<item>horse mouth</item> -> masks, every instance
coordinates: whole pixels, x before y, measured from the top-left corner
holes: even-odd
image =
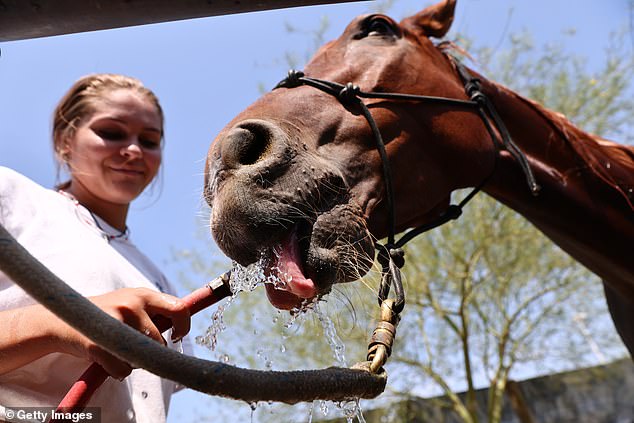
[[[308,244],[299,241],[307,237],[300,237],[299,225],[295,225],[289,234],[283,239],[279,245],[273,248],[273,256],[269,261],[269,265],[265,272],[278,282],[265,284],[267,296],[270,302],[274,307],[285,310],[298,309],[305,303],[311,303],[318,295],[318,289],[312,278],[306,276],[306,259],[308,252]]]
[[[302,309],[316,300],[329,293],[333,284],[348,282],[359,279],[371,267],[374,257],[374,243],[359,208],[351,203],[337,204],[311,217],[295,217],[283,208],[274,210],[271,204],[250,197],[237,202],[219,200],[215,204],[217,212],[212,214],[212,233],[222,251],[235,261],[243,266],[259,263],[263,266],[267,296],[272,306],[285,310]],[[246,218],[246,209],[252,213]],[[265,210],[273,214],[264,216]]]

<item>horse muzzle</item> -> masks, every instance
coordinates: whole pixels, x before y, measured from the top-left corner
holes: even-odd
[[[373,244],[360,208],[351,201],[347,186],[335,164],[310,151],[300,139],[277,125],[263,120],[250,119],[239,122],[221,134],[213,144],[209,155],[206,179],[205,196],[211,208],[211,227],[214,238],[223,252],[241,265],[249,265],[264,256],[268,256],[269,272],[285,273],[289,283],[283,290],[291,296],[266,288],[272,303],[279,308],[293,308],[296,302],[325,294],[333,284],[357,279],[367,271],[374,258]]]

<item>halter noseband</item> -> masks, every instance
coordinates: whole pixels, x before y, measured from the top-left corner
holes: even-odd
[[[495,169],[457,205],[452,204],[435,220],[406,232],[397,242],[395,238],[395,219],[393,186],[390,166],[384,142],[377,124],[362,98],[414,101],[450,105],[477,111],[491,137],[496,149],[503,148],[513,155],[522,168],[531,193],[537,195],[540,188],[535,179],[526,157],[512,140],[510,134],[492,103],[481,89],[481,81],[475,77],[458,61],[452,60],[458,71],[470,100],[397,93],[365,92],[350,82],[344,85],[334,82],[305,76],[302,71],[290,70],[287,77],[273,88],[293,88],[305,85],[318,89],[336,98],[345,106],[356,106],[360,108],[371,129],[381,160],[386,193],[388,213],[388,236],[386,245],[376,244],[378,259],[382,266],[382,280],[378,295],[379,305],[387,299],[392,284],[394,285],[396,298],[392,307],[393,311],[398,314],[402,311],[405,301],[401,278],[400,269],[404,264],[403,246],[416,236],[457,218],[462,214],[462,208],[479,192],[489,179]]]

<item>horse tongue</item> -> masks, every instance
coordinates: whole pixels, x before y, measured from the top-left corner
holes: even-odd
[[[293,231],[289,237],[281,243],[281,249],[278,260],[278,268],[286,272],[290,280],[287,284],[286,289],[295,295],[301,298],[313,298],[318,294],[314,283],[310,278],[306,278],[303,273],[301,263],[301,259],[296,231]]]

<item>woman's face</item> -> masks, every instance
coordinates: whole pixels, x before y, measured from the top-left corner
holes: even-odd
[[[95,112],[80,124],[73,135],[67,141],[67,147],[70,154],[69,164],[71,175],[71,191],[81,203],[83,196],[89,196],[91,202],[98,201],[119,205],[127,205],[139,195],[157,174],[161,161],[162,122],[158,111],[154,104],[134,91],[126,89],[120,89],[107,93],[94,103]]]

